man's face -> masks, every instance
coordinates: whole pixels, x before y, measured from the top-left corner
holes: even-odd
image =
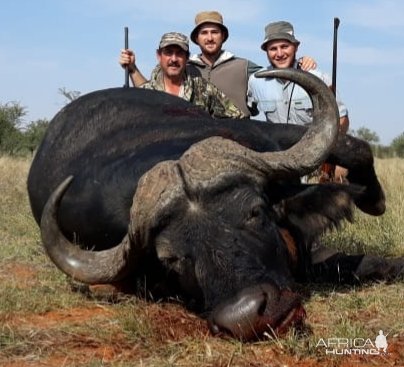
[[[200,27],[197,35],[196,40],[203,54],[215,55],[221,51],[222,46],[224,39],[224,35],[221,28],[217,25],[213,23],[206,23]]]
[[[170,45],[163,48],[157,52],[157,57],[164,74],[170,77],[181,77],[185,69],[188,58],[188,53],[180,47],[176,45]]]
[[[297,49],[297,45],[286,40],[275,40],[267,43],[266,47],[267,55],[269,61],[274,68],[285,68],[292,67],[295,60],[296,53]]]

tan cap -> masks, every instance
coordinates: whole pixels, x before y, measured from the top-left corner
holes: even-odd
[[[219,25],[222,30],[224,34],[224,38],[223,42],[227,41],[228,35],[228,31],[227,27],[223,24],[223,18],[221,14],[219,12],[215,11],[205,11],[198,13],[195,18],[195,27],[191,33],[190,37],[193,42],[197,44],[196,37],[197,39],[197,34],[200,26],[206,23],[211,23]]]
[[[188,37],[185,35],[181,33],[175,32],[170,32],[163,34],[163,35],[160,41],[159,48],[160,49],[172,45],[176,45],[182,48],[184,51],[189,52],[189,44]]]
[[[265,28],[265,35],[264,40],[261,46],[262,50],[266,51],[266,44],[271,41],[276,40],[286,40],[299,46],[300,42],[294,37],[294,30],[292,24],[288,22],[284,21],[279,21],[277,22],[269,23]]]

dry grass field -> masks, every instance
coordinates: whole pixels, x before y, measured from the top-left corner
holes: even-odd
[[[304,292],[311,295],[306,301],[307,319],[307,332],[297,336],[292,330],[282,339],[270,339],[252,343],[242,343],[236,340],[215,338],[210,335],[204,321],[174,303],[149,303],[141,299],[123,296],[113,300],[100,296],[92,297],[73,291],[71,282],[52,265],[42,250],[38,229],[31,215],[26,190],[26,180],[30,160],[0,157],[0,365],[4,367],[59,366],[159,366],[209,367],[318,366],[404,366],[404,284],[401,280],[391,284],[383,283],[366,284],[359,287],[345,287],[308,285],[303,287]],[[404,256],[404,160],[393,159],[377,161],[377,170],[386,192],[388,211],[379,219],[355,212],[356,223],[344,225],[340,233],[327,235],[324,240],[329,245],[351,253],[363,252],[388,256]],[[374,340],[380,330],[387,334],[388,346],[387,353],[380,355],[329,355],[321,342],[334,338],[345,338],[359,341]]]

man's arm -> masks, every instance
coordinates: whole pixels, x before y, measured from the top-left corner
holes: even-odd
[[[348,132],[349,126],[349,119],[348,115],[347,115],[340,117],[340,133],[345,134]]]
[[[136,66],[136,65],[131,64],[132,68],[130,66],[129,69],[129,75],[133,85],[136,87],[138,87],[147,82],[147,80]]]

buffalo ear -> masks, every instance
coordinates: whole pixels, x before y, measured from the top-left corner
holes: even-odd
[[[281,216],[281,222],[287,227],[298,232],[299,236],[303,236],[306,240],[311,241],[328,230],[334,228],[338,228],[343,220],[353,221],[353,202],[363,191],[362,187],[358,186],[337,184],[304,185],[302,190],[294,195],[283,200],[279,203],[278,212]]]

